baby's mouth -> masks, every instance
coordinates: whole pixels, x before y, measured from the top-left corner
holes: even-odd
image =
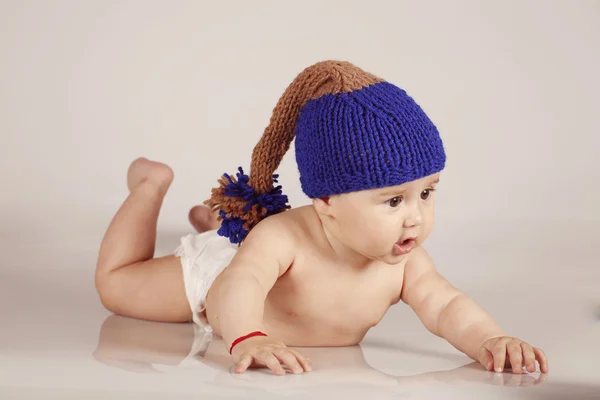
[[[393,250],[395,255],[403,255],[408,253],[414,249],[416,242],[416,238],[406,238],[408,239],[398,241],[394,246]]]

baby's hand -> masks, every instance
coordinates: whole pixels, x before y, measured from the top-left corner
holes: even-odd
[[[548,364],[547,357],[541,349],[533,347],[519,339],[510,337],[496,337],[485,341],[479,350],[478,356],[478,360],[487,370],[501,372],[506,368],[511,368],[513,373],[519,374],[522,373],[522,367],[525,366],[527,371],[531,373],[536,371],[536,359],[538,362],[542,373],[548,373]]]
[[[287,347],[283,343],[274,340],[268,337],[254,337],[245,340],[234,347],[232,354],[236,363],[235,372],[242,373],[250,367],[266,367],[273,371],[276,375],[285,375],[285,371],[282,364],[288,367],[294,373],[299,373],[311,371],[311,368],[308,359],[295,350]]]

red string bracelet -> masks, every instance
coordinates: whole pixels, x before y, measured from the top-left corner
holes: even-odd
[[[237,338],[232,344],[230,348],[230,354],[232,354],[232,351],[234,347],[235,346],[241,342],[249,338],[256,336],[267,336],[266,334],[260,331],[254,331],[244,336]]]

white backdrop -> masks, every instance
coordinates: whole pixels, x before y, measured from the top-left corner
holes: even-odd
[[[1,226],[4,251],[15,252],[15,246],[31,247],[31,242],[60,251],[96,251],[105,227],[127,193],[124,174],[130,161],[141,155],[171,164],[176,177],[160,218],[159,230],[177,235],[188,231],[187,210],[204,200],[222,172],[234,173],[239,164],[248,169],[252,148],[259,139],[283,90],[303,68],[321,60],[343,58],[409,91],[440,129],[449,156],[438,194],[436,230],[431,240],[433,249],[458,239],[481,246],[508,241],[512,245],[554,247],[569,238],[574,246],[594,247],[600,219],[600,170],[597,165],[600,131],[598,116],[600,85],[600,1],[514,1],[498,2],[464,1],[301,1],[204,2],[196,1],[0,1],[0,132]],[[309,203],[301,191],[292,147],[278,172],[293,206]],[[172,236],[162,250],[169,251],[177,240]]]

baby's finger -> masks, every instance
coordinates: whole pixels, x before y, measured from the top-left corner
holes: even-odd
[[[506,351],[507,353],[506,344],[511,339],[507,338],[502,338],[496,342],[492,349],[492,353],[494,360],[494,370],[497,372],[502,372],[504,368],[506,359]]]
[[[535,355],[532,347],[528,344],[522,341],[521,346],[524,360],[524,364],[528,372],[532,373],[535,372],[536,368],[535,361]]]
[[[255,357],[258,361],[264,365],[272,371],[277,375],[285,375],[285,372],[279,360],[271,353],[266,351],[262,351]]]
[[[493,370],[493,358],[491,354],[486,348],[482,347],[479,350],[478,359],[480,363],[485,369],[489,371]]]
[[[540,371],[543,373],[548,373],[548,362],[547,358],[545,354],[541,349],[537,348],[533,348],[534,353],[540,365]]]
[[[512,339],[507,345],[507,349],[508,355],[510,362],[511,367],[514,374],[522,374],[522,366],[523,358],[522,354],[521,341],[517,339]]]
[[[248,368],[251,364],[253,359],[251,355],[247,354],[249,355],[244,355],[238,362],[235,369],[235,372],[239,374],[242,373],[248,369]]]
[[[282,363],[286,365],[293,373],[302,373],[303,369],[300,365],[295,355],[293,354],[285,348],[280,349],[276,349],[272,352],[278,360]]]
[[[312,368],[308,359],[300,353],[294,349],[288,349],[297,359],[300,364],[304,370],[305,371],[312,371]]]

